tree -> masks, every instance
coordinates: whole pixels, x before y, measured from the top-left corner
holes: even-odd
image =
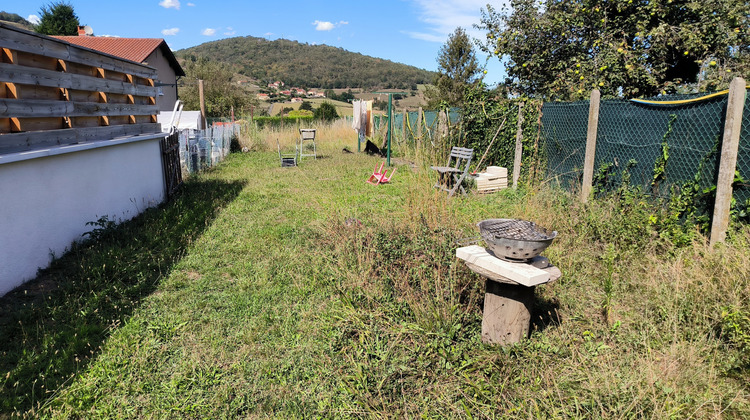
[[[314,119],[320,119],[326,121],[332,121],[338,118],[338,114],[334,105],[326,101],[321,104],[314,112]]]
[[[299,109],[302,110],[312,111],[313,109],[311,102],[307,101],[303,101],[301,104]]]
[[[490,4],[482,12],[480,28],[487,32],[483,50],[500,58],[505,64],[507,75],[506,86],[514,93],[549,99],[571,100],[588,97],[590,90],[598,87],[605,96],[622,96],[627,98],[677,92],[684,93],[718,89],[726,86],[734,74],[747,74],[750,69],[750,34],[747,30],[750,19],[750,2],[731,0],[648,0],[611,1],[607,0],[545,0],[542,4],[536,0],[512,0],[510,8],[498,13]]]
[[[46,35],[61,35],[66,36],[77,35],[80,24],[79,20],[71,4],[62,2],[52,3],[41,7],[40,12],[40,23],[34,27],[38,33]]]
[[[204,93],[207,117],[228,117],[233,106],[236,113],[242,113],[244,109],[257,103],[247,92],[232,83],[233,72],[221,63],[201,57],[193,61],[185,61],[183,65],[186,75],[181,81],[184,85],[180,86],[178,91],[180,98],[184,103],[187,110],[200,110],[200,103],[197,80],[204,80]]]
[[[436,88],[429,91],[429,105],[436,105],[441,102],[445,102],[450,106],[461,106],[467,88],[477,82],[480,69],[476,57],[473,44],[463,28],[458,27],[449,37],[448,41],[441,48],[437,59],[439,67],[434,83]]]

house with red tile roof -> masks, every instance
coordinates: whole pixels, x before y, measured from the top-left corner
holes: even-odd
[[[163,38],[135,38],[101,37],[86,35],[79,30],[79,36],[57,36],[53,37],[75,45],[147,65],[157,69],[158,76],[155,84],[160,90],[155,102],[160,111],[172,111],[178,96],[177,87],[177,78],[186,74]]]

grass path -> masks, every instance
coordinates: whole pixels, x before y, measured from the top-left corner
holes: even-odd
[[[94,418],[336,418],[361,417],[498,418],[745,417],[750,414],[750,339],[750,321],[744,325],[750,294],[750,228],[735,232],[732,246],[712,252],[703,244],[678,250],[650,235],[644,214],[630,213],[607,203],[583,205],[556,191],[512,192],[447,200],[432,188],[427,171],[401,166],[391,185],[373,186],[364,182],[378,160],[363,155],[345,154],[332,144],[317,161],[306,161],[296,168],[280,168],[275,153],[234,154],[222,165],[190,180],[175,200],[115,229],[103,229],[96,240],[76,247],[42,275],[28,297],[21,290],[3,305],[0,332],[24,341],[0,344],[0,373],[8,371],[0,397],[2,412],[26,411],[28,416]],[[556,229],[561,234],[546,255],[564,271],[563,280],[538,288],[532,339],[503,349],[480,343],[483,283],[453,257],[457,239],[475,234],[474,222],[491,217],[522,217]]]
[[[236,198],[220,210],[215,220],[130,320],[108,340],[102,352],[82,375],[52,403],[52,409],[67,413],[88,413],[103,416],[143,416],[155,413],[204,417],[240,416],[255,413],[286,412],[300,416],[313,412],[325,412],[341,405],[339,383],[331,349],[334,319],[330,319],[336,293],[329,265],[332,256],[315,249],[317,239],[328,223],[340,223],[349,217],[364,221],[387,218],[400,211],[401,190],[387,186],[377,187],[364,183],[372,159],[357,157],[335,160],[330,155],[317,161],[305,161],[298,169],[276,168],[274,155],[259,154],[250,156],[233,156],[220,170],[201,176],[205,180],[246,183]],[[404,169],[398,174],[403,181],[414,176]]]

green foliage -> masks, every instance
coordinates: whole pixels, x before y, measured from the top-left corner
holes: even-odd
[[[665,179],[667,162],[669,158],[669,145],[668,140],[673,131],[674,123],[678,116],[671,114],[667,124],[668,128],[662,139],[661,146],[661,153],[655,162],[654,167],[653,176],[651,184],[652,194],[656,195],[659,191],[659,184]]]
[[[188,61],[202,57],[210,57],[225,64],[239,73],[258,80],[281,80],[292,86],[306,86],[328,89],[359,88],[371,89],[382,88],[392,88],[405,89],[414,84],[430,83],[435,73],[414,67],[346,51],[340,48],[323,45],[310,45],[284,39],[270,40],[248,36],[231,38],[207,43],[176,52],[177,56]]]
[[[336,108],[332,103],[325,101],[318,106],[314,111],[314,115],[313,116],[315,119],[327,121],[333,121],[339,117]]]
[[[292,110],[287,113],[287,116],[292,118],[307,117],[311,117],[314,115],[313,111],[300,109],[298,110]]]
[[[697,0],[606,1],[602,0],[512,0],[509,8],[498,11],[489,5],[483,12],[481,28],[488,32],[482,49],[504,60],[508,77],[507,84],[513,91],[542,98],[569,100],[584,99],[592,89],[599,88],[605,96],[623,96],[627,98],[655,95],[662,92],[706,91],[726,87],[734,74],[747,74],[750,69],[750,33],[747,29],[750,23],[750,2],[723,0],[708,2]]]
[[[185,104],[185,109],[200,110],[200,103],[198,83],[198,79],[204,80],[204,90],[206,113],[208,118],[228,117],[233,106],[236,114],[244,114],[246,109],[258,102],[245,91],[232,83],[233,73],[227,66],[220,62],[203,58],[185,61],[182,66],[185,71],[186,76],[180,80],[181,84],[178,91],[180,98]]]
[[[114,220],[110,220],[108,215],[107,217],[106,215],[101,217],[96,221],[92,221],[86,222],[86,226],[97,226],[90,231],[84,233],[83,236],[87,236],[93,240],[97,240],[101,238],[111,234],[114,229],[116,228],[117,224]]]
[[[468,88],[465,95],[464,105],[461,109],[461,117],[460,138],[453,143],[474,149],[474,157],[473,164],[477,170],[481,170],[491,165],[502,166],[512,172],[514,160],[516,136],[518,129],[519,104],[524,103],[522,110],[523,116],[522,128],[523,132],[522,145],[523,146],[521,172],[522,177],[528,177],[533,166],[538,162],[539,154],[535,146],[539,130],[538,123],[540,108],[540,103],[532,100],[510,99],[502,98],[495,92],[487,90],[483,84],[479,83]],[[487,152],[481,168],[476,167],[485,151]]]
[[[336,94],[334,90],[330,89],[326,89],[324,92],[326,98],[336,101],[347,102],[351,102],[355,98],[354,94],[350,88],[347,91],[340,94]]]
[[[727,342],[731,346],[740,351],[740,356],[733,367],[739,370],[750,370],[750,313],[739,307],[729,307],[722,308],[721,317],[719,321],[719,327],[721,335]]]
[[[307,101],[303,101],[301,105],[300,106],[299,110],[313,111],[313,107],[311,102]]]
[[[286,125],[290,125],[297,126],[304,122],[310,122],[315,118],[312,116],[283,116],[285,117],[277,116],[257,116],[252,120],[259,129],[266,127],[281,127]]]
[[[79,19],[75,13],[72,4],[63,1],[51,3],[40,8],[40,23],[34,27],[38,33],[46,35],[59,35],[68,36],[77,35],[77,30],[80,25]]]
[[[439,67],[434,83],[436,88],[428,91],[428,108],[437,108],[439,104],[444,102],[448,107],[462,107],[465,94],[469,86],[476,84],[480,70],[472,42],[463,28],[458,27],[449,37],[446,43],[441,48],[437,59]]]

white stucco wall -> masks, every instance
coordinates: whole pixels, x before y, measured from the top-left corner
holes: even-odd
[[[82,234],[94,228],[85,224],[106,215],[112,220],[120,221],[130,219],[148,207],[156,205],[164,199],[164,186],[159,139],[151,134],[134,141],[105,142],[39,151],[30,159],[26,156],[0,156],[0,297],[27,280],[35,278],[38,268],[49,266],[52,253],[59,257],[75,241],[82,239]]]
[[[164,55],[161,48],[157,48],[148,56],[145,62],[150,66],[157,69],[157,78],[155,82],[161,89],[161,94],[156,96],[156,104],[160,111],[172,111],[178,95],[177,86],[177,77],[174,69],[170,64],[168,60]],[[167,84],[163,86],[159,86],[161,84]]]

